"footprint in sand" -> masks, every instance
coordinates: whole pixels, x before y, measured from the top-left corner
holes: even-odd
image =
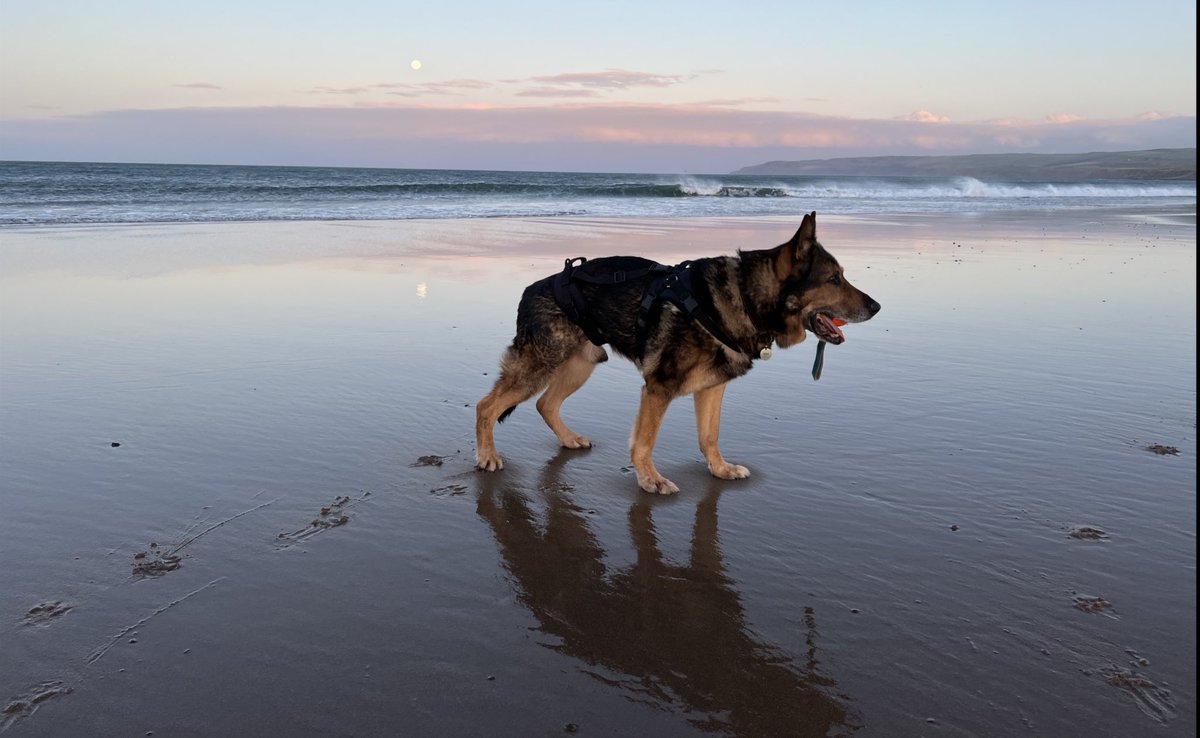
[[[203,523],[195,522],[185,531],[183,540],[169,547],[160,546],[157,542],[150,542],[147,550],[139,551],[133,555],[132,572],[135,578],[156,577],[181,568],[183,557],[183,550],[209,533],[242,517],[262,509],[272,504],[274,499],[216,522],[200,530],[195,530]]]
[[[418,458],[417,461],[409,465],[410,467],[429,466],[442,466],[445,461],[449,457],[434,455],[426,455]]]
[[[460,496],[466,493],[469,488],[463,485],[452,484],[445,486],[431,489],[429,494],[438,497]]]
[[[336,527],[340,527],[350,522],[350,516],[344,512],[348,507],[366,498],[371,492],[365,492],[362,497],[352,500],[349,496],[341,495],[320,509],[317,517],[304,527],[289,533],[279,533],[276,537],[276,546],[280,548],[289,547],[315,535]]]
[[[1099,596],[1080,595],[1076,593],[1071,593],[1075,595],[1073,599],[1073,604],[1075,608],[1081,611],[1089,613],[1101,613],[1114,618],[1118,617],[1112,610],[1112,603]]]
[[[44,702],[59,696],[69,694],[74,690],[60,681],[56,680],[41,683],[31,688],[24,693],[13,698],[0,712],[0,733],[5,730],[18,720],[32,715]]]
[[[59,601],[40,603],[31,608],[22,619],[22,624],[29,625],[42,626],[47,625],[72,610],[74,606]]]
[[[1146,450],[1161,456],[1170,455],[1179,455],[1180,451],[1177,447],[1160,444],[1152,444],[1145,447]]]
[[[135,577],[140,578],[161,576],[168,572],[181,568],[183,556],[178,552],[179,548],[166,549],[153,542],[149,546],[147,551],[140,551],[134,554],[133,559],[132,572]]]
[[[1145,714],[1160,724],[1168,723],[1176,715],[1175,706],[1171,693],[1134,669],[1121,668],[1114,664],[1100,671],[1108,684],[1130,693],[1139,709]],[[1138,663],[1146,660],[1139,658]]]
[[[1104,540],[1108,538],[1107,534],[1103,529],[1093,526],[1075,526],[1068,534],[1069,537],[1082,540]]]

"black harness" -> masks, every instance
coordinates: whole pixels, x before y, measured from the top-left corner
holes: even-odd
[[[553,293],[555,301],[571,321],[581,328],[592,343],[602,345],[608,342],[601,329],[586,314],[586,300],[575,282],[580,281],[598,285],[613,285],[652,274],[656,275],[647,286],[639,306],[637,321],[637,344],[640,351],[645,345],[650,315],[655,305],[664,300],[676,305],[684,315],[698,323],[716,339],[734,352],[748,355],[752,358],[770,358],[771,334],[760,334],[753,339],[754,346],[747,347],[731,337],[717,321],[695,300],[694,273],[691,260],[672,266],[657,264],[633,270],[617,270],[607,274],[596,274],[579,268],[587,262],[586,256],[565,259],[565,269],[554,278]]]

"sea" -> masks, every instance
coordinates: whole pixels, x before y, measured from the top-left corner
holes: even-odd
[[[956,178],[585,173],[272,166],[244,166],[0,161],[0,225],[20,226],[65,224],[416,219],[582,216],[652,218],[791,215],[814,210],[823,213],[967,213],[1036,208],[1041,210],[1160,206],[1196,206],[1196,182],[1158,181],[1019,182]]]

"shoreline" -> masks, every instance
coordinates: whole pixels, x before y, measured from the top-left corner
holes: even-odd
[[[582,214],[558,215],[509,215],[431,218],[328,218],[130,221],[67,222],[57,223],[0,223],[0,233],[68,229],[174,226],[246,226],[272,223],[281,224],[345,224],[402,223],[429,224],[449,222],[596,221],[608,222],[619,221],[748,221],[757,220],[776,221],[801,218],[807,210],[799,210],[794,215],[778,214],[686,215],[682,216]],[[1039,207],[951,211],[917,211],[909,210],[854,212],[818,212],[818,217],[831,219],[874,220],[893,218],[924,218],[932,220],[950,220],[1014,216],[1044,217],[1058,214],[1068,217],[1102,213],[1129,216],[1160,214],[1167,217],[1178,217],[1183,225],[1196,219],[1197,203],[1182,205],[1149,204],[1142,206],[1125,205],[1114,207],[1092,206],[1068,207]]]

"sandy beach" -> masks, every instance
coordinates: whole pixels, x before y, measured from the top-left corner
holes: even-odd
[[[1192,736],[1196,729],[1196,227],[1191,210],[1013,212],[982,215],[819,216],[818,237],[883,311],[827,351],[822,380],[810,378],[815,340],[780,352],[728,388],[721,427],[724,456],[752,470],[747,481],[711,479],[696,445],[690,400],[671,406],[655,449],[656,464],[682,491],[661,499],[638,491],[626,450],[641,381],[631,363],[614,358],[563,406],[564,418],[596,447],[563,452],[531,406],[522,406],[496,433],[504,472],[474,472],[474,403],[490,389],[525,284],[561,269],[563,257],[638,254],[666,262],[780,244],[799,224],[795,218],[622,219],[576,218],[43,227],[0,230],[0,731],[16,736],[132,735],[741,736]]]

